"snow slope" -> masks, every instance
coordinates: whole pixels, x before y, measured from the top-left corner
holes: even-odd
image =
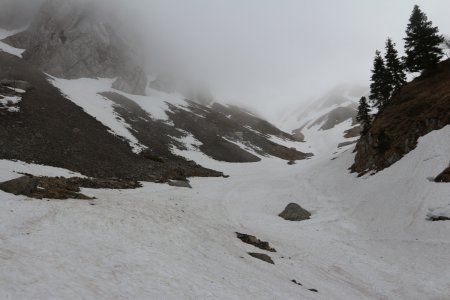
[[[181,189],[159,184],[145,183],[143,188],[135,190],[83,190],[85,194],[97,197],[96,201],[41,201],[0,193],[0,261],[0,298],[9,299],[346,299],[448,299],[450,288],[449,222],[428,222],[426,216],[429,208],[447,207],[449,203],[450,185],[431,182],[428,178],[435,176],[447,165],[450,151],[450,125],[420,139],[418,147],[393,166],[373,176],[358,178],[347,170],[354,157],[351,147],[334,154],[335,146],[327,148],[323,136],[312,139],[308,147],[322,150],[318,155],[291,166],[276,158],[265,158],[258,164],[230,164],[214,161],[193,148],[182,153],[205,166],[217,169],[229,174],[230,178],[194,178],[191,182],[193,189]],[[271,243],[279,252],[270,254],[276,265],[271,265],[248,256],[246,252],[265,252],[239,241],[235,236],[235,231],[252,234]],[[312,212],[312,219],[298,223],[285,221],[277,216],[289,202],[296,202]],[[23,168],[21,163],[0,161],[0,180],[13,178],[12,170]],[[292,283],[293,278],[304,286]],[[54,171],[42,168],[41,172]]]
[[[16,34],[24,30],[25,29],[10,31],[3,29],[0,28],[0,51],[6,52],[8,53],[16,56],[22,58],[22,55],[25,50],[26,49],[21,49],[15,48],[1,41],[2,40],[8,37]]]

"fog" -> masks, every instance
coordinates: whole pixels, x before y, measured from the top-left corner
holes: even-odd
[[[386,37],[392,37],[401,53],[403,46],[402,39],[414,4],[418,4],[443,34],[450,33],[450,0],[424,0],[420,1],[398,0],[363,1],[359,0],[318,0],[312,1],[302,0],[132,0],[124,1],[104,0],[91,0],[103,5],[105,9],[112,10],[137,34],[144,47],[149,71],[153,73],[165,73],[182,81],[197,83],[209,88],[217,100],[248,106],[266,116],[299,106],[304,102],[319,96],[340,83],[368,85],[375,49],[383,50]]]

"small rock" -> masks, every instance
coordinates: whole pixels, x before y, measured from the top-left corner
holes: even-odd
[[[286,164],[290,165],[294,165],[297,163],[293,160],[291,160]]]
[[[304,209],[299,205],[295,203],[289,203],[283,212],[279,214],[279,216],[286,220],[293,221],[301,221],[305,220],[310,219],[311,213]]]
[[[431,216],[427,218],[429,219],[427,220],[435,222],[436,221],[450,221],[450,218],[446,216]]]
[[[192,188],[192,187],[189,183],[188,181],[174,180],[169,180],[168,183],[170,186],[179,187],[188,188]]]
[[[277,251],[273,248],[269,246],[271,245],[266,241],[262,241],[257,238],[254,236],[237,232],[236,233],[237,237],[243,242],[254,246],[260,249],[265,250],[271,252],[275,252]]]
[[[303,285],[299,282],[298,282],[294,279],[290,281],[292,281],[292,282],[300,286],[301,286]]]
[[[308,290],[313,292],[318,293],[318,290],[316,289],[308,289]]]
[[[253,257],[261,260],[271,264],[274,264],[273,259],[272,261],[271,257],[266,254],[260,253],[253,253],[249,252],[248,254]]]

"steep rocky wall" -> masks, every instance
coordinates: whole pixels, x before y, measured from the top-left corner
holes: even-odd
[[[356,153],[355,162],[351,168],[353,172],[363,173],[369,171],[378,171],[390,166],[416,147],[419,138],[434,130],[442,128],[450,123],[450,59],[440,63],[435,70],[416,79],[402,88],[393,98],[392,103],[388,106],[377,116],[368,134],[362,136],[355,149]]]

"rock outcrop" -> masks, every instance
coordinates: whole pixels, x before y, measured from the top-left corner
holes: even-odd
[[[274,264],[273,260],[272,259],[269,255],[261,253],[259,253],[249,252],[248,254],[253,257],[268,263],[270,264]]]
[[[351,168],[353,172],[362,173],[370,171],[379,171],[392,165],[416,147],[418,139],[432,131],[441,129],[450,123],[450,60],[446,60],[438,65],[434,70],[423,75],[401,88],[397,94],[393,96],[392,102],[376,117],[371,128],[368,133],[361,137],[356,147],[356,153],[355,162]]]
[[[103,189],[134,189],[142,186],[139,182],[135,181],[115,179],[82,178],[74,177],[70,178],[58,177],[45,177],[26,175],[0,184],[0,190],[17,195],[24,195],[32,198],[41,199],[58,199],[60,200],[71,199],[90,200],[94,198],[85,195],[80,192],[80,188]]]
[[[435,182],[443,182],[450,183],[450,167],[449,167],[446,169],[440,174],[435,178]]]
[[[128,44],[117,32],[107,16],[104,16],[94,3],[84,1],[48,0],[43,4],[34,21],[28,29],[4,40],[7,43],[17,48],[24,49],[23,58],[45,72],[56,77],[70,79],[86,77],[92,78],[99,77],[118,78],[113,87],[128,93],[137,94],[144,94],[148,81],[146,75],[135,58],[136,54]]]
[[[282,213],[279,214],[279,216],[286,220],[291,221],[301,221],[310,219],[311,215],[311,213],[306,210],[299,205],[295,203],[289,203]]]
[[[36,189],[38,183],[36,179],[32,177],[28,176],[23,176],[18,178],[14,179],[1,183],[0,184],[0,190],[9,193],[16,195],[24,195],[28,196],[32,194]]]
[[[271,135],[289,141],[297,141],[295,137],[278,129],[268,122],[234,106],[225,106],[216,103],[207,107],[191,101],[189,101],[188,110],[173,106],[168,114],[176,127],[191,133],[198,140],[202,143],[200,150],[211,157],[217,160],[229,162],[255,162],[261,159],[253,153],[263,156],[271,155],[285,160],[292,161],[309,158],[313,154],[301,152],[295,149],[286,147],[271,141],[268,137]],[[235,144],[238,143],[243,146]],[[245,147],[248,151],[244,150]]]
[[[236,231],[237,238],[241,240],[243,242],[254,246],[260,249],[265,250],[271,252],[276,252],[276,250],[270,246],[270,245],[267,241],[263,241],[259,239],[252,235],[245,234],[237,232]]]

